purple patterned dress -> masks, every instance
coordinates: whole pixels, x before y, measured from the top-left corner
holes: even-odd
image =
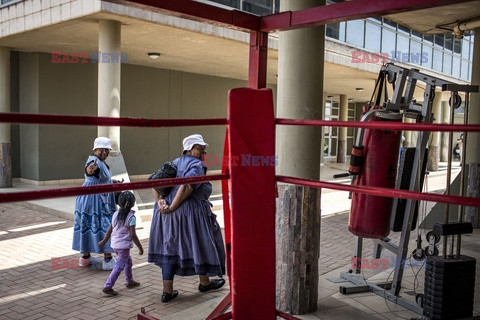
[[[149,243],[148,261],[159,266],[168,264],[173,266],[174,274],[182,276],[198,275],[221,276],[225,274],[225,252],[221,230],[211,209],[211,205],[208,199],[212,192],[212,185],[208,182],[206,183],[192,184],[193,190],[189,197],[172,213],[164,214],[160,213],[157,203],[155,203],[151,227]],[[177,166],[177,177],[187,177],[205,175],[201,159],[186,155],[176,159],[172,162]],[[170,204],[176,195],[179,186],[175,186],[166,197],[166,201]]]

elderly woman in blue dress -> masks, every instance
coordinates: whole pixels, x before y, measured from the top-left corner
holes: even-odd
[[[79,251],[82,255],[79,264],[82,268],[91,264],[91,253],[105,254],[102,263],[102,269],[107,270],[112,270],[115,265],[115,261],[112,257],[113,250],[110,246],[110,240],[103,247],[99,247],[98,244],[104,237],[111,223],[112,216],[116,209],[115,197],[113,193],[96,194],[82,195],[77,197],[75,206],[73,244],[72,249]],[[105,137],[99,137],[94,140],[93,154],[89,156],[86,162],[84,170],[85,181],[82,186],[91,186],[112,183],[111,175],[109,167],[105,162],[111,150],[111,140]]]
[[[149,243],[148,261],[153,263],[162,268],[163,286],[162,302],[168,302],[177,297],[178,291],[173,289],[173,283],[174,275],[184,276],[199,275],[199,282],[198,291],[205,292],[221,288],[225,283],[224,278],[210,280],[210,276],[223,276],[225,272],[225,256],[224,245],[221,230],[211,209],[211,205],[208,199],[212,192],[212,184],[207,183],[190,184],[175,186],[164,198],[153,188],[155,201]],[[177,168],[177,177],[189,177],[206,175],[206,167],[202,167],[202,159],[205,154],[205,149],[208,145],[198,133],[187,137],[183,141],[183,155],[173,161]]]

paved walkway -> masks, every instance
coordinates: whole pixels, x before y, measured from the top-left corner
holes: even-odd
[[[228,285],[216,292],[198,293],[198,277],[176,277],[175,288],[180,291],[179,297],[168,305],[160,302],[162,289],[160,269],[146,262],[146,255],[139,256],[135,247],[132,251],[134,266],[134,279],[141,283],[140,288],[128,289],[123,286],[123,279],[119,278],[115,287],[119,292],[118,297],[106,297],[100,292],[110,272],[94,269],[79,269],[74,262],[79,256],[77,252],[71,250],[72,232],[72,221],[68,219],[68,212],[62,211],[61,199],[45,200],[43,205],[13,203],[0,205],[0,309],[1,319],[134,319],[142,306],[146,308],[147,313],[161,319],[203,319],[229,291]],[[341,295],[338,290],[340,284],[331,282],[342,271],[348,271],[350,258],[353,251],[354,237],[347,229],[349,201],[347,193],[328,190],[322,190],[322,206],[319,299],[319,311],[299,317],[303,319],[408,319],[419,315],[371,293],[361,293],[350,295]],[[413,301],[415,292],[423,290],[423,269],[415,275],[411,270],[405,272],[401,295]],[[462,237],[463,253],[480,258],[479,242],[480,234],[476,229],[475,234]],[[441,189],[446,176],[440,172],[431,175],[429,179],[430,191]],[[139,226],[138,234],[146,252],[150,225],[147,220]],[[330,180],[332,174],[343,170],[342,166],[334,164],[322,168],[322,180]],[[391,269],[379,274],[377,270],[364,270],[367,278],[375,274],[382,281],[391,280]],[[366,240],[364,256],[371,255],[372,247]],[[480,295],[476,289],[475,310],[480,310]],[[148,202],[149,190],[139,192],[144,202]],[[12,191],[28,188],[38,188],[17,184]],[[410,253],[414,247],[413,242],[408,249]],[[416,236],[416,230],[412,235],[412,242]],[[392,239],[398,238],[398,234],[393,234]],[[63,202],[72,201],[64,197]],[[477,274],[477,289],[479,281]]]

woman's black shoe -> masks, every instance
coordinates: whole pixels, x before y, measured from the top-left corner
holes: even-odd
[[[172,293],[165,293],[165,292],[162,294],[161,301],[165,303],[169,302],[174,299],[178,296],[178,291],[174,289]]]
[[[220,288],[225,284],[225,280],[223,279],[212,279],[210,282],[210,284],[206,286],[199,284],[198,289],[201,292],[207,292],[211,290],[219,289]]]

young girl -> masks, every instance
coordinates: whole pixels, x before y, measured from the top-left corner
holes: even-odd
[[[117,255],[117,262],[108,279],[104,286],[103,292],[108,295],[114,296],[118,294],[113,287],[122,270],[125,270],[126,284],[127,288],[137,287],[141,284],[133,280],[132,273],[132,259],[130,256],[130,248],[132,248],[134,242],[139,250],[139,255],[143,255],[143,248],[139,240],[135,230],[136,221],[133,210],[131,210],[135,203],[135,197],[131,191],[125,191],[120,194],[118,202],[120,209],[113,214],[112,222],[103,240],[98,243],[100,247],[104,246],[111,236],[111,246]]]

